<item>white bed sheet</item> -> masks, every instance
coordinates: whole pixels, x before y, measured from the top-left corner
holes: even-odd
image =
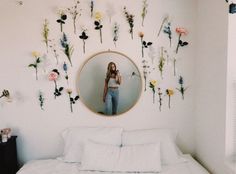
[[[18,174],[111,174],[109,173],[116,174],[120,174],[120,172],[113,172],[93,171],[81,171],[80,169],[80,165],[77,163],[66,163],[62,161],[55,159],[49,159],[45,160],[39,160],[31,161],[24,165],[17,173]],[[162,170],[159,174],[209,174],[206,169],[205,169],[196,161],[189,155],[182,156],[188,160],[185,162],[169,166],[164,166],[163,165]],[[131,173],[130,171],[129,174]],[[149,173],[144,173],[147,174]]]

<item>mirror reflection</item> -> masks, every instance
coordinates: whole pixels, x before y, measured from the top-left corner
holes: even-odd
[[[77,82],[77,86],[81,100],[88,108],[94,112],[107,116],[115,116],[123,113],[127,111],[135,105],[140,96],[142,89],[142,85],[141,76],[139,71],[137,67],[132,60],[125,55],[121,53],[113,51],[107,51],[98,53],[88,59],[84,64],[79,74],[79,77]]]

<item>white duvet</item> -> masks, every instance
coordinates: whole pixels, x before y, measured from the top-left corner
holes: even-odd
[[[39,160],[31,161],[24,165],[17,173],[18,174],[107,174],[111,173],[114,174],[118,173],[120,174],[120,172],[114,172],[94,171],[84,171],[80,170],[80,165],[77,163],[66,163],[62,161],[55,159],[48,159],[46,160]],[[162,166],[162,171],[158,174],[209,174],[206,170],[189,155],[184,155],[184,158],[187,158],[186,162],[181,163],[172,165],[170,166]]]

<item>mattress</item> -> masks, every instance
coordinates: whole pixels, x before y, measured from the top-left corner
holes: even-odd
[[[31,161],[25,164],[17,173],[18,174],[111,174],[109,173],[116,174],[120,174],[121,172],[114,172],[94,171],[86,171],[80,170],[80,165],[77,163],[66,163],[62,161],[55,159],[49,159],[45,160],[37,160]],[[186,161],[185,162],[179,163],[178,164],[162,166],[162,170],[159,174],[209,174],[206,169],[205,169],[196,161],[189,155],[185,155],[182,157],[186,159]],[[131,173],[130,171],[129,174]],[[147,174],[149,173],[144,173]]]

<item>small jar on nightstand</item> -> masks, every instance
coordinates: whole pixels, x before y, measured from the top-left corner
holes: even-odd
[[[18,168],[17,154],[16,145],[16,140],[17,136],[11,136],[6,142],[2,141],[0,141],[0,173],[3,174],[15,174],[17,172]]]

